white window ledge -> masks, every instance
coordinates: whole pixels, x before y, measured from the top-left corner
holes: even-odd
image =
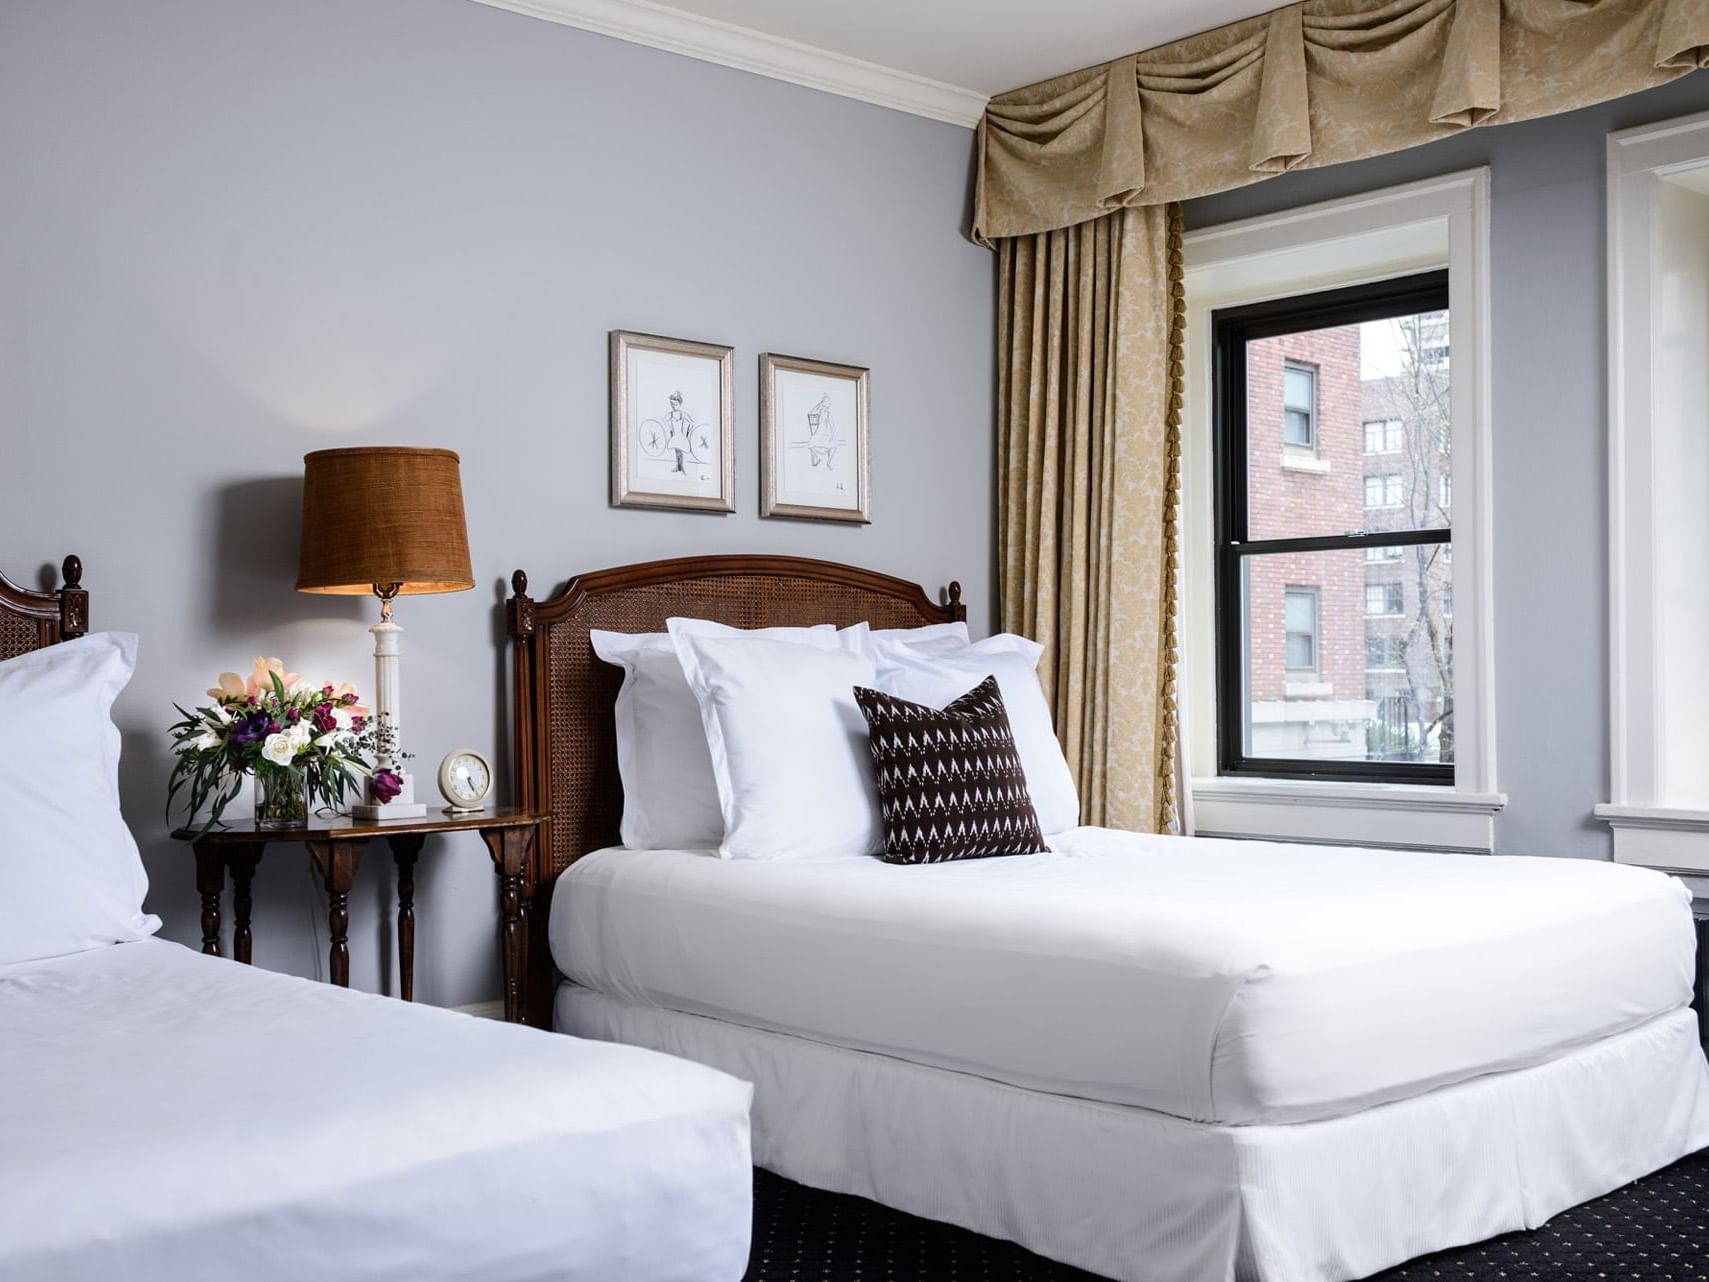
[[[1290,840],[1334,844],[1491,853],[1494,847],[1494,816],[1507,802],[1501,793],[1473,793],[1426,785],[1353,783],[1252,778],[1218,777],[1192,780],[1195,829],[1199,835]]]
[[[1697,876],[1709,874],[1709,810],[1701,809],[1657,807],[1605,803],[1595,806],[1595,815],[1613,828],[1615,861]]]

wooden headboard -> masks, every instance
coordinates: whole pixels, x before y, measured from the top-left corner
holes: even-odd
[[[87,633],[89,616],[88,593],[81,586],[82,563],[76,555],[65,557],[62,566],[64,586],[52,591],[33,591],[19,587],[0,574],[0,659],[13,658],[61,641],[79,637]]]
[[[547,812],[551,817],[534,852],[527,889],[528,1004],[531,1022],[547,1022],[555,981],[545,938],[551,888],[558,874],[583,854],[618,843],[623,798],[617,765],[613,708],[622,673],[593,656],[588,631],[659,632],[671,616],[699,617],[743,628],[867,623],[880,628],[904,628],[966,619],[958,582],[948,584],[946,604],[938,604],[917,584],[861,568],[798,557],[750,555],[689,557],[619,567],[577,576],[548,600],[530,598],[526,573],[516,571],[507,613],[514,658],[514,756],[518,805]]]

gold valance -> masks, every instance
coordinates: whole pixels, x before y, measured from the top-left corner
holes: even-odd
[[[1158,205],[1231,189],[1290,169],[1334,164],[1407,148],[1473,127],[1550,115],[1640,91],[1709,64],[1709,0],[1307,0],[1267,14],[996,97],[989,103],[977,133],[980,169],[973,231],[980,242],[1068,227],[1124,207]]]

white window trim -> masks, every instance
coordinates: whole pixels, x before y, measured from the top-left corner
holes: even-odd
[[[1610,801],[1595,807],[1595,814],[1613,827],[1615,860],[1698,876],[1709,873],[1709,808],[1670,804],[1667,785],[1662,652],[1667,638],[1655,622],[1667,612],[1654,552],[1667,516],[1656,511],[1656,472],[1661,444],[1655,419],[1652,353],[1659,302],[1652,287],[1652,258],[1661,250],[1654,235],[1661,182],[1696,170],[1709,176],[1709,112],[1610,134],[1607,142],[1610,662],[1611,757]]]
[[[1197,830],[1203,834],[1487,852],[1494,847],[1494,817],[1507,800],[1496,786],[1490,449],[1488,171],[1482,168],[1189,233],[1185,238],[1188,314],[1187,413],[1183,445],[1183,699],[1185,741]],[[1214,309],[1439,269],[1450,268],[1450,312],[1455,359],[1451,398],[1455,511],[1455,591],[1463,611],[1455,621],[1456,783],[1453,787],[1217,777],[1216,772],[1215,617],[1210,314]]]

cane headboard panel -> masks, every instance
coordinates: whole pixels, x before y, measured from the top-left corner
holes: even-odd
[[[28,590],[16,585],[0,574],[0,659],[13,658],[61,641],[84,635],[88,628],[88,594],[81,586],[82,564],[77,556],[67,556],[61,566],[65,584],[59,589],[44,592]]]

